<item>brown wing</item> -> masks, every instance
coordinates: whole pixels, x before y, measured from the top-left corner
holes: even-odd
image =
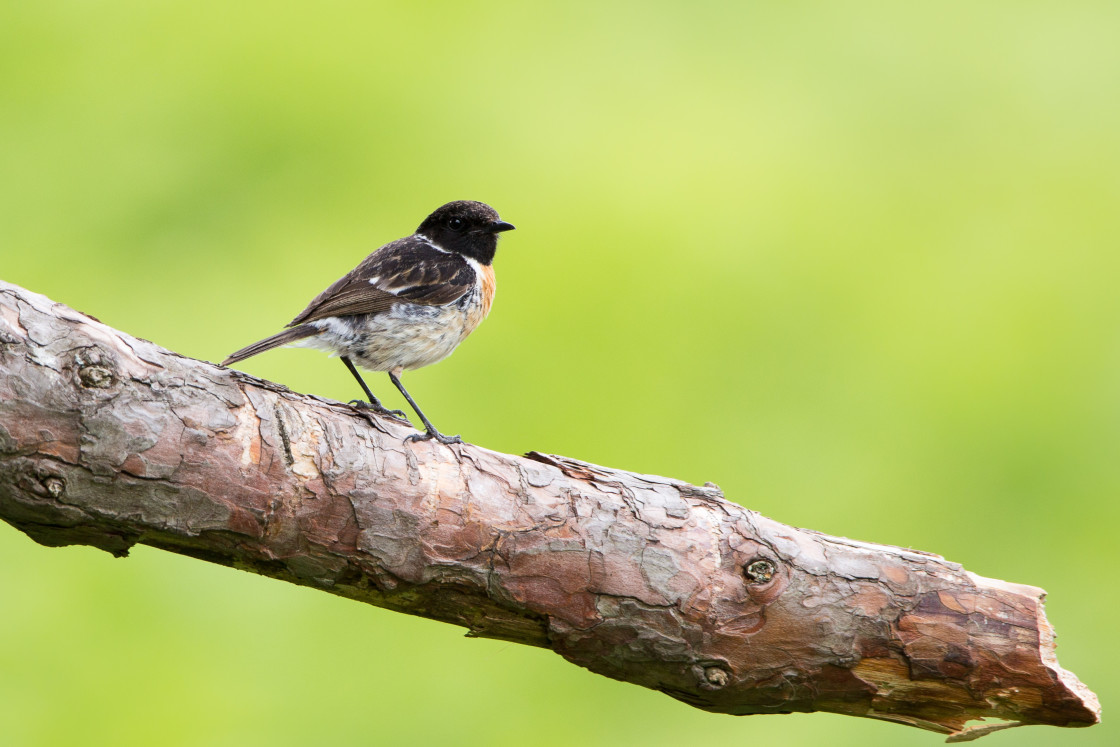
[[[445,252],[420,239],[411,236],[388,244],[369,256],[353,270],[316,297],[305,310],[287,325],[291,327],[329,317],[387,312],[395,303],[405,302],[426,305],[443,305],[454,302],[470,289],[475,280],[475,271],[461,255]]]

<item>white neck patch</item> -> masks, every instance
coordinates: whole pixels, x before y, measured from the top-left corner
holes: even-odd
[[[418,232],[414,234],[414,235],[425,243],[439,251],[448,254],[451,253],[436,243],[430,238],[424,234]]]

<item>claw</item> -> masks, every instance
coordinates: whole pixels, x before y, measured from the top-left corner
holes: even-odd
[[[444,445],[459,444],[463,443],[460,435],[451,436],[447,436],[434,430],[430,430],[423,433],[412,434],[406,437],[405,442],[414,442],[425,441],[434,439]]]
[[[411,425],[405,413],[400,410],[390,410],[381,405],[367,402],[355,399],[350,401],[348,404],[356,409],[375,412],[379,414],[399,420],[407,424]]]

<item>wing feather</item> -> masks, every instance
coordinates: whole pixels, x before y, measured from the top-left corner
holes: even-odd
[[[474,282],[476,273],[461,255],[445,252],[413,235],[386,245],[369,256],[352,271],[322,292],[287,326],[292,327],[328,317],[383,313],[402,302],[426,305],[444,305],[454,302],[466,293]]]

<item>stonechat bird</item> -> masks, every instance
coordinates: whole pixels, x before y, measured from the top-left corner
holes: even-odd
[[[373,394],[356,368],[385,372],[424,424],[425,433],[409,435],[406,441],[435,439],[443,444],[460,443],[460,436],[445,436],[434,427],[401,383],[401,372],[431,365],[447,357],[487,317],[496,291],[493,262],[500,233],[514,229],[489,206],[477,201],[456,201],[445,204],[426,217],[414,234],[382,246],[314,299],[284,330],[231,354],[221,365],[228,365],[283,345],[291,344],[319,349],[340,357],[369,400],[350,403],[377,413],[404,418],[404,412],[387,410]]]

